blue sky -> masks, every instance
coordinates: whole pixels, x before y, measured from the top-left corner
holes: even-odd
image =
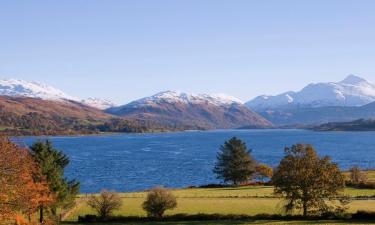
[[[340,81],[348,74],[354,73],[375,82],[375,1],[368,0],[350,1],[341,0],[309,1],[267,0],[263,1],[239,0],[169,0],[97,1],[93,0],[37,1],[25,1],[5,0],[0,2],[0,77],[5,78],[17,78],[44,82],[60,88],[69,94],[81,97],[95,96],[109,99],[119,103],[123,103],[158,92],[171,89],[196,93],[227,93],[246,101],[260,94],[275,94],[289,90],[298,90],[308,83],[323,81]]]

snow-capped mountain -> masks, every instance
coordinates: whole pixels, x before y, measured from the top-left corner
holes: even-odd
[[[217,129],[247,127],[257,128],[266,127],[271,127],[272,124],[246,107],[241,101],[233,97],[221,94],[214,95],[202,94],[189,94],[176,91],[167,91],[135,101],[123,106],[108,109],[107,112],[130,119],[137,119],[159,124],[166,127],[189,129]]]
[[[81,101],[81,102],[86,105],[103,110],[106,109],[111,108],[116,106],[116,104],[115,104],[109,100],[97,98],[88,98]]]
[[[69,100],[79,102],[92,107],[100,109],[105,109],[116,106],[113,103],[107,100],[103,100],[98,98],[90,98],[83,100],[79,99],[81,98],[71,96],[56,88],[49,85],[37,82],[31,82],[23,80],[17,79],[2,79],[0,82],[0,96],[22,97],[26,97],[35,98],[46,100],[61,101]]]
[[[309,107],[316,108],[314,107],[333,106],[361,106],[375,101],[375,85],[360,77],[354,75],[350,75],[340,82],[335,82],[310,84],[298,92],[291,91],[275,96],[265,96],[267,95],[260,96],[246,103],[248,107],[256,111],[261,111],[284,108],[290,106]]]
[[[7,96],[20,96],[34,98],[38,98],[46,100],[65,100],[63,99],[70,100],[79,101],[79,99],[71,96],[58,89],[48,85],[36,82],[30,82],[18,79],[2,79],[0,82],[0,95]]]
[[[220,106],[220,105],[243,104],[241,100],[231,96],[223,94],[195,94],[185,93],[177,91],[164,91],[166,92],[161,92],[154,95],[153,96],[140,99],[129,104],[129,106],[135,106],[152,104],[167,103],[174,103],[195,104],[210,104]]]

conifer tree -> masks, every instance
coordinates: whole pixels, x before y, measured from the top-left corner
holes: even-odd
[[[64,171],[69,163],[69,158],[62,152],[57,150],[53,147],[51,142],[47,140],[46,142],[39,141],[33,144],[30,149],[33,157],[39,166],[42,174],[46,179],[50,187],[50,189],[55,195],[56,201],[53,205],[48,208],[51,211],[52,215],[56,216],[57,209],[60,208],[64,209],[73,206],[76,195],[79,193],[79,182],[74,180],[68,181],[64,176]],[[44,216],[45,207],[40,207],[40,221],[43,222]]]
[[[221,179],[225,182],[231,182],[235,185],[245,182],[253,178],[256,170],[255,170],[257,163],[252,157],[244,142],[234,137],[225,143],[221,147],[219,152],[217,156],[217,161],[214,168],[213,172],[217,174],[217,178]]]

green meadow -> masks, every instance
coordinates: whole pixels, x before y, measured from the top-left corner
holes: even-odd
[[[201,213],[206,214],[241,214],[246,215],[269,214],[283,214],[283,200],[274,196],[272,186],[253,186],[249,187],[227,188],[198,188],[173,190],[173,194],[177,197],[178,206],[176,209],[166,212],[166,215],[182,214],[188,214],[192,215]],[[142,208],[142,204],[146,196],[147,192],[135,192],[133,193],[122,193],[123,205],[121,209],[115,212],[115,216],[147,216]],[[86,195],[80,195],[77,201],[76,207],[66,216],[65,221],[77,221],[78,215],[95,214],[86,203]],[[349,205],[349,212],[355,212],[358,210],[364,210],[375,211],[375,200],[366,200],[353,200]],[[354,197],[365,196],[375,196],[375,189],[362,189],[346,188],[344,194]],[[275,222],[275,224],[292,224],[290,222]],[[203,224],[221,224],[221,223],[204,222]],[[264,224],[264,221],[259,221],[254,224]],[[196,224],[189,221],[189,223],[176,223],[179,224]],[[247,224],[237,222],[236,224]],[[225,222],[224,224],[232,224]]]

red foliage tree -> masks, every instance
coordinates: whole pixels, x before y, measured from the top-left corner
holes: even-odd
[[[0,137],[0,222],[3,222],[15,219],[16,214],[22,213],[31,219],[31,215],[35,213],[40,207],[50,204],[54,201],[54,197],[50,190],[37,165],[33,160],[27,149],[23,149],[14,144],[7,137]]]

